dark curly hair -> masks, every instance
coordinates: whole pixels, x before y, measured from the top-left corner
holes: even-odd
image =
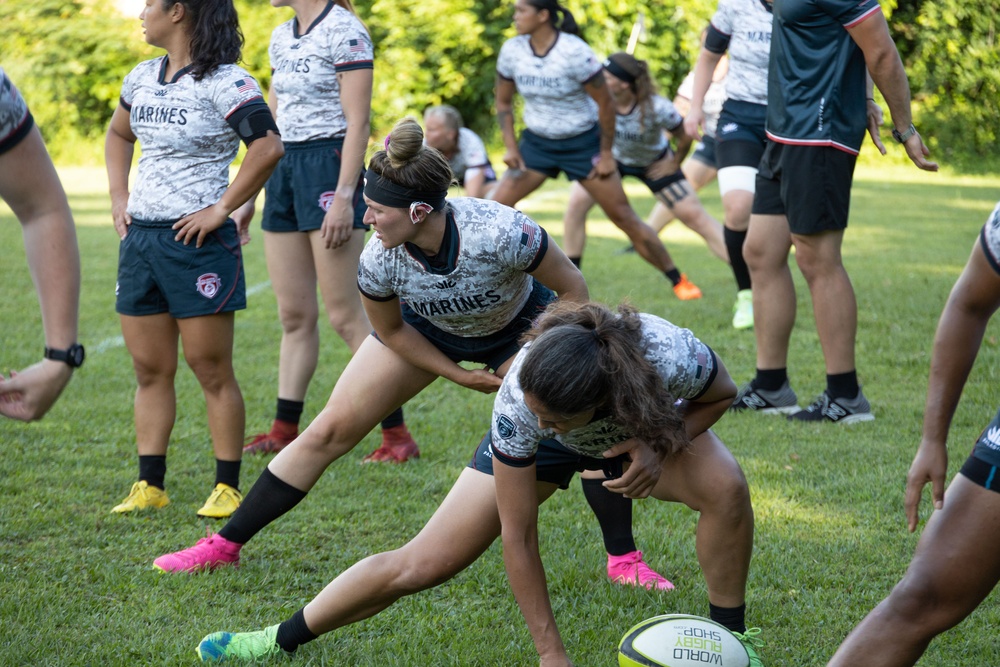
[[[645,346],[641,334],[641,321],[637,311],[628,304],[619,305],[617,314],[602,304],[559,301],[551,305],[534,326],[523,338],[524,342],[531,341],[518,376],[522,388],[555,413],[570,415],[593,409],[610,411],[612,420],[656,450],[672,455],[691,445],[682,418],[660,376],[644,355]]]
[[[164,7],[168,9],[176,4],[182,4],[190,17],[192,28],[190,51],[192,61],[190,73],[195,80],[200,80],[214,72],[222,64],[234,64],[240,61],[244,38],[239,23],[239,19],[232,0],[161,0]]]

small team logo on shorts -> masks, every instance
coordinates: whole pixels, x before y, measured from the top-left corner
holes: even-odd
[[[334,200],[335,196],[335,191],[328,191],[321,193],[318,200],[318,204],[321,209],[325,211],[328,211]]]
[[[738,124],[734,122],[731,122],[726,124],[722,127],[720,131],[722,134],[726,134],[734,132],[739,128]]]
[[[221,288],[221,281],[218,275],[214,273],[209,273],[201,275],[197,280],[196,285],[197,291],[203,296],[209,299],[213,299],[217,295]]]
[[[504,415],[500,415],[497,420],[497,431],[501,438],[506,439],[510,439],[516,432],[516,426],[511,419]]]

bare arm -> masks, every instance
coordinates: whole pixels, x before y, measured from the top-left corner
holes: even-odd
[[[497,392],[501,383],[501,378],[483,369],[468,370],[451,360],[412,326],[403,320],[398,299],[386,301],[378,301],[365,297],[362,293],[362,301],[369,320],[382,342],[412,365],[466,387],[485,393]]]
[[[1000,277],[989,263],[981,246],[977,240],[965,269],[953,288],[939,321],[934,341],[921,441],[908,475],[905,502],[909,528],[912,532],[917,526],[919,501],[925,483],[932,482],[932,501],[938,510],[943,504],[945,475],[947,468],[947,436],[959,400],[980,348],[988,322],[1000,306]]]
[[[612,150],[615,135],[616,111],[602,74],[599,73],[585,83],[585,91],[598,105],[598,121],[601,133],[599,159],[588,177],[606,178],[617,171],[617,164],[614,158]]]
[[[884,15],[879,11],[847,30],[851,37],[863,52],[869,74],[888,104],[893,125],[900,132],[906,131],[912,123],[910,91],[907,76],[895,45],[890,35]],[[938,167],[936,163],[929,162],[925,158],[930,154],[917,132],[907,139],[904,145],[907,153],[916,166],[923,170],[936,171]]]
[[[0,198],[6,201],[20,221],[28,265],[36,290],[41,312],[45,346],[62,350],[77,342],[80,283],[80,259],[73,219],[66,196],[37,126],[12,149],[0,156]],[[72,370],[66,363],[44,359],[16,374],[8,382],[0,375],[0,414],[25,421],[41,418],[55,402],[71,378]]]
[[[105,141],[105,155],[109,184],[113,223],[116,231],[121,239],[125,238],[131,219],[127,212],[129,189],[128,181],[133,157],[136,138],[131,129],[129,119],[129,112],[123,107],[119,105],[113,113]]]
[[[348,124],[341,154],[341,163],[335,198],[324,218],[322,234],[328,248],[337,248],[352,236],[354,214],[353,203],[360,175],[364,165],[364,157],[370,134],[370,124],[373,72],[369,69],[360,69],[337,74],[341,92],[340,101]]]
[[[502,133],[502,137],[506,150],[503,160],[509,169],[522,171],[526,168],[520,153],[515,133],[513,111],[513,101],[516,87],[513,81],[505,79],[497,75],[495,89],[495,104],[498,124]]]
[[[690,107],[684,121],[684,131],[694,139],[701,139],[701,129],[704,123],[704,115],[703,108],[705,96],[712,82],[714,72],[723,54],[715,53],[702,47],[694,68],[694,79]]]
[[[546,253],[536,269],[530,274],[545,286],[557,293],[560,299],[578,303],[589,301],[589,291],[583,276],[579,270],[566,256],[562,250],[550,239]]]
[[[501,534],[504,563],[511,588],[532,637],[543,666],[570,664],[556,624],[548,593],[544,569],[539,553],[537,527],[539,502],[535,478],[535,465],[519,468],[509,466],[494,458],[493,463],[498,508],[501,522]]]

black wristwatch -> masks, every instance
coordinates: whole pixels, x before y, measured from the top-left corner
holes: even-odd
[[[908,127],[904,132],[900,133],[897,129],[893,128],[892,135],[896,141],[902,144],[915,134],[918,132],[912,123]]]
[[[44,358],[51,360],[64,362],[72,368],[79,368],[84,363],[85,357],[85,349],[80,343],[75,343],[65,350],[59,350],[45,347],[44,352]]]

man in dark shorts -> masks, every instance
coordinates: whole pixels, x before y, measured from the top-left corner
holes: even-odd
[[[888,104],[896,137],[918,169],[937,171],[937,165],[926,160],[928,152],[911,121],[908,79],[877,0],[821,0],[775,0],[768,83],[767,132],[769,143],[760,164],[750,226],[744,249],[753,284],[754,324],[757,346],[756,377],[739,392],[732,409],[787,414],[791,420],[848,424],[875,419],[858,383],[855,360],[857,306],[852,285],[841,260],[841,247],[847,223],[854,166],[867,128],[877,148],[886,153],[878,134],[883,112],[873,99],[871,82],[878,86]],[[800,410],[787,376],[788,346],[795,319],[796,298],[787,256],[794,245],[797,263],[808,284],[827,373],[827,388],[809,407]],[[807,63],[826,62],[828,67],[809,68]]]

